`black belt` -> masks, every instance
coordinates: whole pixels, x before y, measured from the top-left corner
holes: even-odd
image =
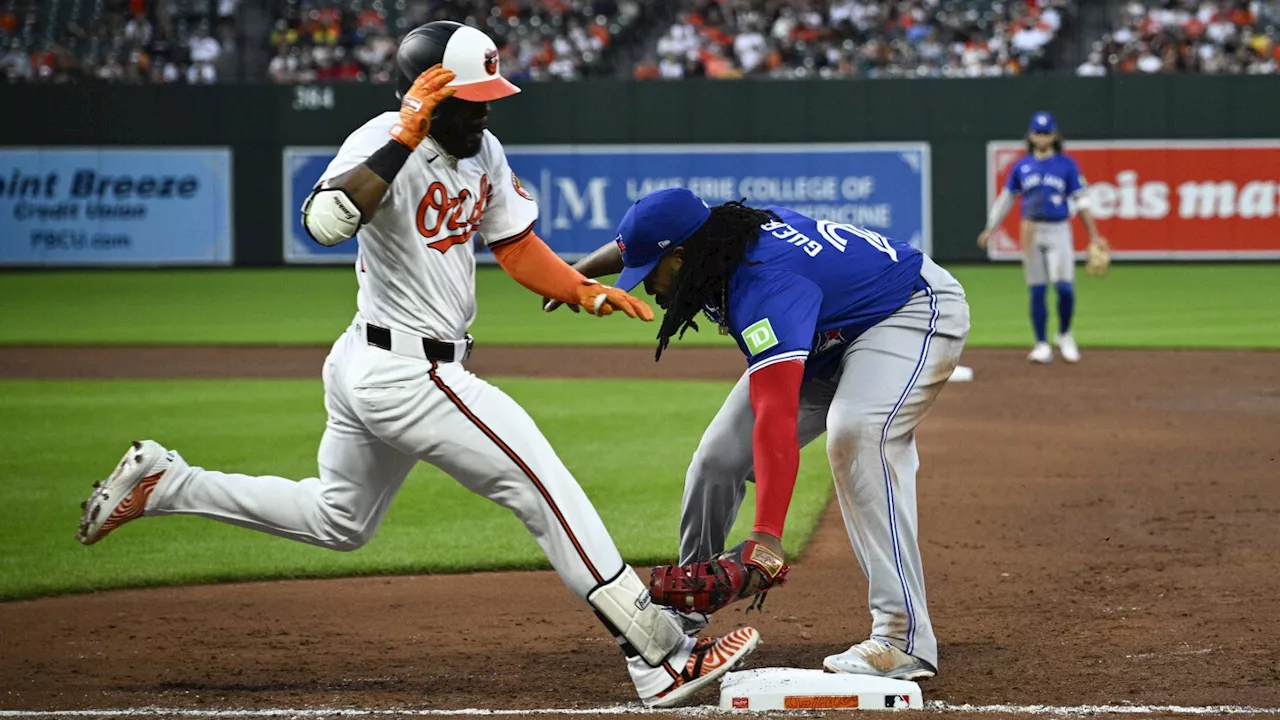
[[[454,343],[441,342],[421,337],[422,348],[426,359],[441,362],[454,362],[456,349]],[[366,336],[368,344],[388,351],[392,351],[391,331],[386,328],[366,323]],[[466,338],[466,349],[463,360],[470,356],[474,341],[469,334]]]

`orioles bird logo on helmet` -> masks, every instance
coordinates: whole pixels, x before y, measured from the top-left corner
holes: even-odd
[[[497,74],[498,68],[498,53],[496,49],[490,49],[485,52],[484,57],[484,69],[489,75],[493,75]]]

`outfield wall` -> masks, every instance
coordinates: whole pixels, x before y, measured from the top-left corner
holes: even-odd
[[[1141,186],[1170,182],[1151,175],[1186,167],[1179,145],[1156,141],[1267,141],[1280,138],[1280,81],[1275,77],[1135,76],[1101,78],[1037,77],[976,80],[741,82],[694,81],[639,83],[608,81],[531,84],[522,94],[495,104],[492,127],[504,142],[534,156],[545,145],[586,157],[581,161],[542,157],[543,166],[562,169],[577,184],[549,183],[547,236],[571,238],[574,248],[609,239],[607,227],[624,211],[628,193],[610,197],[603,217],[592,205],[590,156],[614,152],[611,165],[627,171],[601,183],[639,188],[660,181],[642,160],[665,146],[699,145],[698,153],[734,151],[742,143],[762,157],[770,152],[760,144],[806,145],[791,177],[789,163],[773,155],[756,185],[740,185],[754,173],[750,166],[723,171],[734,180],[715,186],[719,160],[680,168],[671,177],[694,173],[729,195],[744,187],[764,188],[764,199],[796,204],[796,179],[820,176],[806,202],[839,201],[836,211],[874,224],[882,203],[942,261],[982,259],[972,242],[983,223],[1002,143],[1019,139],[1033,110],[1055,111],[1071,148],[1072,140],[1121,141],[1165,152],[1137,169],[1122,167],[1124,155],[1096,161],[1115,176],[1089,178],[1108,187],[1112,216],[1102,227],[1121,251],[1126,249],[1126,235],[1142,239],[1143,258],[1181,257],[1151,246],[1151,229],[1194,220],[1201,229],[1169,231],[1189,257],[1265,258],[1280,255],[1279,166],[1252,161],[1254,142],[1204,164],[1206,176],[1179,180],[1197,184],[1182,216],[1179,185],[1166,188],[1165,216],[1155,218]],[[170,198],[144,197],[166,221],[161,230],[188,243],[179,257],[156,263],[225,262],[218,243],[228,238],[236,265],[275,265],[285,258],[293,202],[285,157],[287,147],[330,148],[375,113],[395,106],[386,86],[279,87],[275,86],[90,86],[7,86],[0,89],[4,143],[10,151],[46,148],[200,148],[230,151],[224,198],[211,188],[189,212],[175,212]],[[44,232],[62,220],[46,216],[37,227],[10,205],[46,177],[44,165],[28,171],[22,167],[0,167],[0,242],[29,255],[33,244],[95,243],[97,237]],[[862,172],[871,159],[852,158],[856,167],[844,173],[825,167],[853,145],[855,150],[924,148],[920,187],[905,185],[887,160],[883,178]],[[135,200],[149,177],[139,172],[124,182],[124,197]],[[173,188],[199,173],[195,155],[191,169],[172,174]],[[1226,251],[1245,247],[1250,253],[1212,253],[1222,237]],[[117,236],[107,231],[101,250],[108,253]],[[209,228],[230,216],[228,234]],[[161,176],[145,187],[155,192],[166,180]],[[69,170],[61,186],[72,187],[75,173]],[[147,155],[136,155],[128,162],[145,166]],[[100,192],[117,194],[121,186],[107,185]],[[882,201],[872,195],[876,189],[892,194]],[[536,193],[538,178],[525,178]],[[870,189],[857,178],[873,177]]]

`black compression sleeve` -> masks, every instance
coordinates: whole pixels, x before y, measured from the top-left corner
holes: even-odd
[[[408,147],[394,140],[390,140],[384,146],[373,153],[364,163],[369,170],[389,184],[390,184],[410,156],[412,152]]]

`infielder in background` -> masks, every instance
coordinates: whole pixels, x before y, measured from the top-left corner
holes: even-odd
[[[826,431],[827,452],[849,538],[868,581],[872,626],[871,638],[823,661],[827,670],[914,680],[934,676],[938,665],[937,643],[928,614],[917,530],[915,430],[955,368],[969,330],[969,310],[962,287],[953,276],[916,249],[861,227],[812,219],[785,208],[754,209],[735,202],[711,208],[686,189],[668,189],[640,198],[622,219],[616,239],[576,266],[589,277],[621,271],[616,287],[630,289],[642,282],[666,313],[659,333],[658,358],[672,337],[694,327],[700,313],[732,336],[748,359],[748,367],[705,432],[687,473],[682,515],[680,567],[656,568],[650,584],[655,601],[704,614],[774,587],[786,576],[781,537],[798,470],[800,448]],[[756,484],[755,524],[748,540],[727,552],[723,551],[752,474]]]
[[[467,331],[475,316],[473,236],[479,233],[505,271],[532,291],[585,307],[596,316],[617,312],[652,321],[651,308],[625,292],[587,279],[560,260],[533,232],[538,209],[509,167],[502,145],[487,129],[488,103],[520,91],[498,74],[498,53],[491,39],[478,30],[450,22],[433,22],[408,33],[397,52],[399,111],[380,114],[349,136],[303,206],[303,223],[316,242],[333,246],[359,233],[358,312],[348,330],[334,343],[323,370],[328,421],[318,452],[319,476],[298,482],[273,476],[253,477],[202,469],[150,440],[133,444],[115,471],[85,502],[78,538],[88,545],[139,516],[196,515],[331,549],[355,550],[371,539],[406,476],[419,460],[435,465],[469,489],[512,510],[525,523],[570,591],[585,599],[623,649],[634,686],[647,706],[675,706],[729,670],[758,646],[759,634],[747,627],[717,639],[688,638],[675,618],[652,603],[646,586],[623,560],[592,504],[525,411],[509,397],[462,367],[472,344]]]
[[[1071,332],[1075,303],[1074,285],[1075,261],[1071,223],[1072,208],[1078,213],[1088,232],[1092,273],[1096,255],[1107,255],[1108,243],[1099,233],[1089,210],[1085,181],[1075,161],[1063,152],[1063,143],[1052,114],[1037,111],[1032,117],[1027,137],[1027,154],[1014,164],[1004,188],[990,210],[987,225],[978,238],[978,246],[985,249],[991,232],[1001,224],[1013,205],[1015,193],[1021,197],[1020,241],[1022,245],[1024,276],[1030,291],[1030,314],[1036,342],[1027,358],[1034,363],[1051,363],[1054,354],[1047,340],[1047,283],[1052,282],[1057,296],[1058,328],[1056,343],[1064,361],[1071,363],[1080,361],[1080,352]]]

